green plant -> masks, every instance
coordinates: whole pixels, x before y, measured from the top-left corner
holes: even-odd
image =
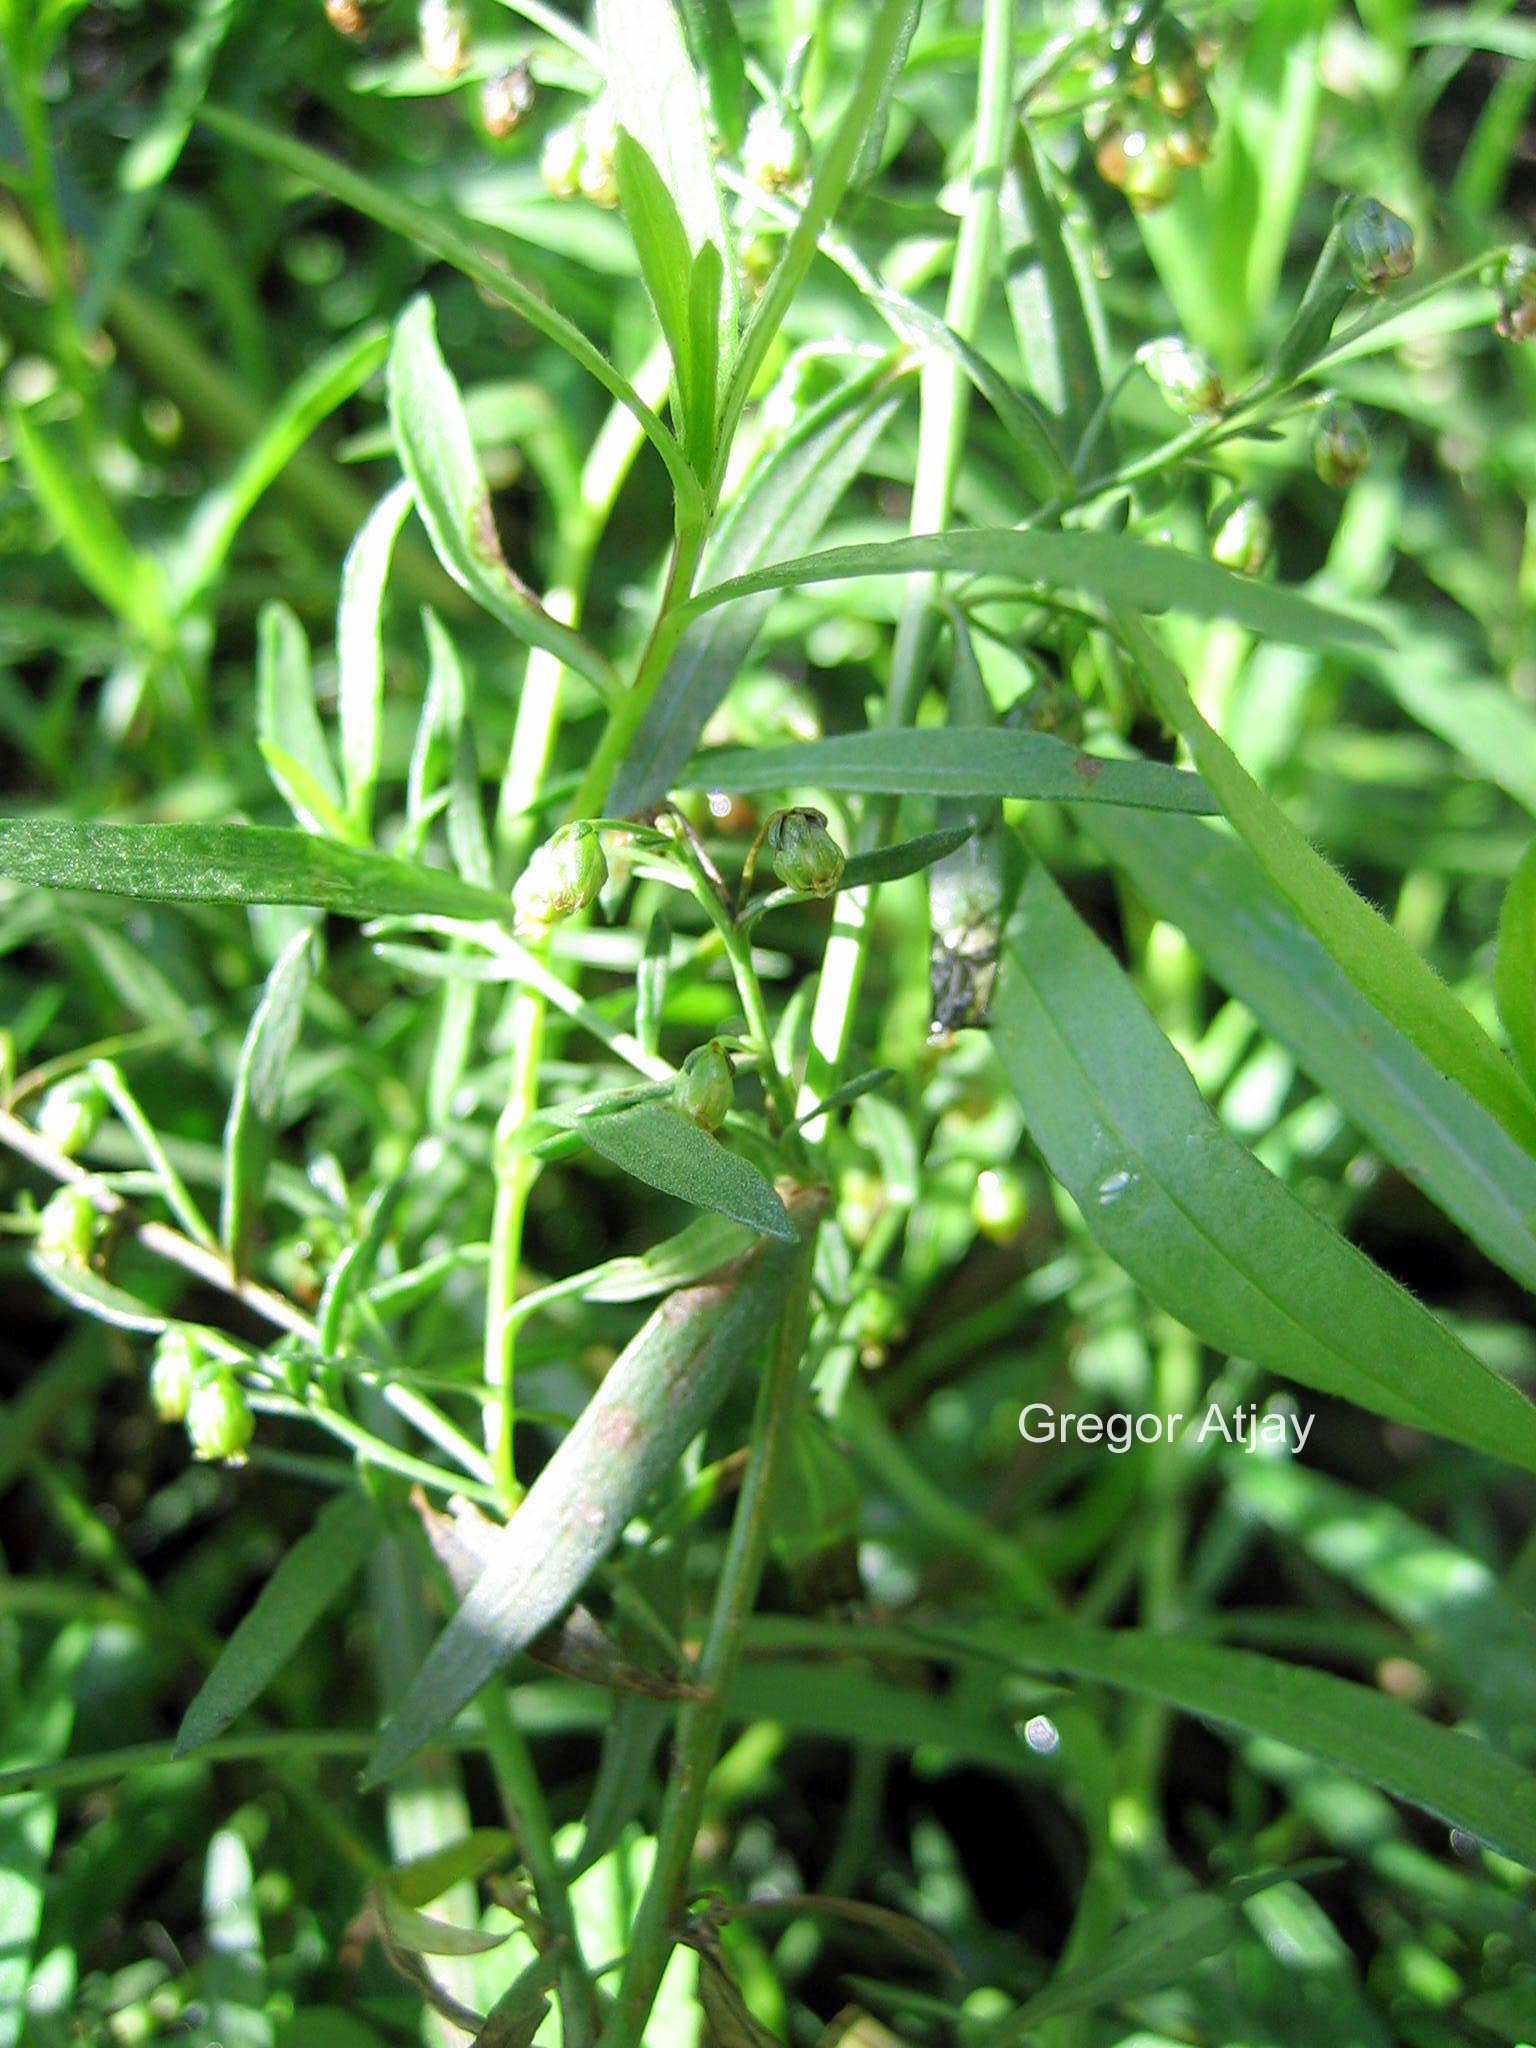
[[[642,2042],[1015,2043],[1524,2040],[1536,1976],[1531,1574],[1532,1356],[1522,1292],[1536,1285],[1536,1108],[1527,362],[1531,262],[1496,219],[1536,61],[1524,24],[1295,0],[1173,10],[599,0],[590,29],[541,0],[420,11],[417,48],[361,7],[259,20],[212,0],[171,36],[139,21],[106,39],[155,77],[120,151],[92,131],[90,15],[13,0],[1,19],[12,121],[6,537],[16,561],[0,712],[25,761],[0,828],[6,1007],[0,1140],[18,1164],[7,1242],[70,1310],[10,1403],[0,1471],[44,1504],[43,1565],[0,1584],[0,2045],[81,2034],[344,2048],[423,2038],[635,2048]],[[1063,1894],[1059,1910],[991,1914],[946,1822],[921,1814],[890,1853],[895,1778],[939,1788],[964,1767],[1004,1785]],[[202,1831],[185,1968],[92,1925],[91,1887],[139,1896],[132,1827],[159,1799]],[[1438,196],[1393,94],[1426,117],[1480,42],[1515,56]],[[1423,1302],[1389,1229],[1395,1200],[1466,1284]],[[1077,1447],[1020,1459],[1025,1401],[1074,1406]],[[809,1758],[833,1740],[853,1755],[834,1821]],[[1192,1716],[1232,1745],[1224,1794],[1184,1732]],[[1257,1553],[1279,1556],[1282,1601],[1243,1597]],[[110,1743],[83,1670],[143,1740]],[[78,1787],[122,1781],[109,1810],[72,1819]],[[148,1552],[200,1517],[193,1564]]]

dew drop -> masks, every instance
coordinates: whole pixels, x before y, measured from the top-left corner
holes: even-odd
[[[1048,1716],[1041,1714],[1032,1717],[1024,1727],[1024,1738],[1029,1747],[1038,1754],[1049,1755],[1057,1749],[1061,1739],[1058,1729]]]

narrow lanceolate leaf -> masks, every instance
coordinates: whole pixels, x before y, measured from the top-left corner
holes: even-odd
[[[648,159],[673,203],[689,255],[696,260],[703,247],[712,247],[722,270],[722,296],[719,315],[722,358],[727,360],[735,342],[737,318],[736,266],[720,188],[715,173],[699,83],[673,0],[598,0],[597,21],[609,97],[618,123]]]
[[[1040,868],[1031,873],[1005,944],[1001,986],[994,1013],[997,1048],[1046,1163],[1076,1201],[1090,1232],[1151,1297],[1218,1352],[1253,1359],[1269,1370],[1378,1413],[1536,1471],[1536,1409],[1460,1344],[1433,1316],[1316,1216],[1220,1125],[1123,972]]]
[[[1061,418],[1069,441],[1077,441],[1103,396],[1099,355],[1081,276],[1069,246],[1061,209],[1045,184],[1029,128],[1021,122],[1017,132],[1013,166],[1014,184],[1006,196],[1005,219],[1018,230],[1010,237],[1008,295],[1021,358],[1038,396]]]
[[[192,605],[218,576],[243,523],[263,494],[324,419],[351,397],[384,362],[389,342],[386,330],[373,324],[335,346],[304,371],[279,400],[229,478],[203,498],[189,526],[174,567],[174,594],[179,609]]]
[[[263,607],[258,620],[256,683],[258,742],[275,785],[305,829],[340,837],[348,836],[344,799],[316,707],[309,645],[302,624],[288,605],[273,600]]]
[[[445,873],[291,829],[216,825],[116,825],[47,821],[0,821],[0,876],[56,890],[79,890],[148,900],[307,905],[358,918],[434,915],[477,920],[506,917],[506,899]]]
[[[732,153],[739,148],[745,130],[748,100],[744,53],[729,0],[678,0],[678,12],[690,56],[701,78],[710,120],[723,146]]]
[[[956,824],[848,858],[839,881],[839,888],[879,885],[921,872],[958,851],[971,839],[973,828],[970,824]]]
[[[776,447],[759,459],[722,521],[706,560],[707,576],[718,583],[759,567],[776,553],[811,546],[835,506],[862,469],[899,403],[902,385],[895,359],[888,359],[852,377],[812,408]],[[695,620],[684,633],[620,767],[608,803],[626,817],[660,800],[672,788],[708,721],[746,661],[775,599],[770,591]]]
[[[384,675],[382,616],[385,587],[396,540],[411,506],[410,488],[402,482],[386,493],[362,527],[343,564],[337,626],[338,702],[342,764],[348,822],[358,837],[368,838],[380,766]]]
[[[776,748],[732,750],[703,755],[678,779],[681,787],[750,792],[808,788],[853,793],[932,795],[949,798],[1024,798],[1212,814],[1218,806],[1199,778],[1160,763],[1093,756],[1046,734],[999,729],[969,730],[953,727],[880,729]]]
[[[1254,780],[1196,708],[1179,671],[1141,621],[1124,609],[1115,609],[1116,622],[1136,658],[1158,710],[1183,739],[1214,797],[1266,872],[1364,995],[1415,1043],[1436,1068],[1484,1105],[1524,1145],[1536,1151],[1536,1097],[1466,1008],[1396,930],[1330,867]]]
[[[667,1297],[623,1352],[500,1536],[483,1573],[436,1645],[380,1739],[365,1775],[374,1784],[390,1776],[449,1723],[480,1687],[561,1612],[616,1543],[629,1519],[716,1408],[735,1374],[763,1343],[781,1309],[788,1273],[799,1252],[764,1242],[710,1279]],[[796,1202],[797,1221],[813,1228],[815,1205],[807,1197]]]
[[[1213,1723],[1300,1749],[1437,1817],[1529,1868],[1536,1868],[1536,1777],[1471,1735],[1441,1726],[1374,1688],[1248,1652],[1138,1630],[1100,1631],[1065,1622],[1022,1626],[981,1626],[965,1634],[969,1648],[983,1646],[1022,1670],[1059,1673],[1127,1689]],[[962,1644],[954,1632],[929,1631],[934,1640]]]
[[[150,641],[165,637],[167,630],[162,579],[155,562],[135,551],[102,488],[75,449],[66,454],[58,434],[38,427],[22,407],[9,407],[5,414],[6,426],[22,477],[59,534],[60,544],[83,583],[126,625]]]
[[[994,576],[1022,586],[1083,593],[1104,602],[1230,620],[1268,638],[1315,646],[1381,645],[1377,629],[1293,590],[1240,575],[1201,556],[1104,532],[1059,533],[985,528],[919,535],[893,541],[846,546],[776,563],[703,590],[680,609],[683,616],[698,616],[715,607],[758,592],[872,576],[937,572]]]
[[[262,1200],[276,1125],[281,1112],[285,1076],[298,1037],[304,1003],[318,963],[319,941],[313,929],[296,933],[277,957],[244,1039],[225,1133],[221,1241],[233,1265],[239,1267],[249,1229]]]
[[[794,1234],[782,1200],[760,1172],[667,1103],[641,1103],[627,1109],[578,1117],[573,1126],[591,1149],[651,1187],[777,1238],[790,1239]]]
[[[1270,882],[1240,841],[1194,822],[1100,809],[1084,826],[1157,914],[1183,930],[1214,977],[1246,1006],[1365,1134],[1492,1257],[1529,1288],[1536,1289],[1536,1162],[1486,1109],[1440,1073],[1417,1047],[1372,1006]]]
[[[1523,856],[1508,886],[1500,914],[1495,982],[1499,1014],[1514,1054],[1528,1082],[1536,1089],[1536,841]]]
[[[15,2048],[28,2030],[28,1986],[32,1979],[33,1946],[41,1929],[58,1817],[57,1801],[44,1792],[25,1792],[0,1798],[0,1956],[0,2048]],[[25,1705],[8,1717],[0,1744],[0,1764],[45,1764],[63,1757],[70,1747],[81,1671],[95,1632],[81,1621],[61,1630],[29,1687]]]
[[[1484,1721],[1496,1721],[1503,1737],[1536,1714],[1536,1618],[1507,1591],[1487,1564],[1392,1503],[1343,1484],[1297,1462],[1235,1454],[1228,1464],[1229,1499],[1408,1629],[1423,1642],[1459,1696],[1476,1707]]]
[[[443,567],[465,591],[523,641],[552,653],[606,696],[613,693],[614,680],[607,661],[576,632],[550,615],[504,560],[487,484],[478,464],[461,394],[438,347],[432,301],[418,296],[397,321],[388,367],[389,409],[396,446],[417,507]]]
[[[365,1560],[380,1531],[379,1513],[371,1498],[359,1491],[337,1495],[321,1511],[311,1529],[289,1550],[234,1633],[186,1713],[176,1739],[176,1754],[186,1755],[225,1731],[261,1694],[329,1607],[340,1597]]]
[[[1180,1983],[1197,1964],[1230,1948],[1242,1925],[1237,1908],[1246,1900],[1277,1884],[1292,1882],[1336,1865],[1315,1863],[1254,1873],[1213,1891],[1191,1893],[1141,1914],[1108,1939],[1088,1963],[1061,1971],[1015,2015],[989,2043],[987,2048],[1013,2048],[1027,2039],[1027,2030],[1061,2014],[1091,2011],[1143,1996],[1169,1985]]]

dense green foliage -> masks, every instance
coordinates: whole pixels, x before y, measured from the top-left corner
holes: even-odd
[[[0,2048],[181,2040],[212,2048],[693,2048],[1503,2047],[1536,2041],[1536,1341],[1536,525],[1536,255],[1522,247],[1536,31],[1520,12],[1329,0],[1056,0],[662,0],[125,4],[4,0],[0,912],[0,1242],[10,1314],[0,1364]]]

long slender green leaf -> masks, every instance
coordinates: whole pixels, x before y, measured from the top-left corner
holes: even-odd
[[[841,497],[862,469],[897,407],[901,392],[898,363],[890,358],[848,379],[804,416],[780,444],[759,460],[723,519],[705,560],[708,575],[724,580],[759,567],[778,549],[810,546]],[[623,816],[659,801],[672,786],[707,723],[745,661],[775,600],[770,592],[695,620],[683,635],[619,769],[608,803]]]
[[[1102,810],[1085,815],[1085,829],[1122,870],[1154,911],[1183,930],[1213,975],[1246,1005],[1351,1119],[1489,1254],[1525,1285],[1536,1290],[1536,1162],[1481,1105],[1448,1079],[1370,1003],[1297,916],[1239,841],[1192,822]]]
[[[318,962],[318,938],[312,928],[294,934],[275,961],[244,1039],[225,1133],[221,1240],[233,1266],[239,1267],[250,1228],[262,1200],[287,1071],[298,1037],[303,1008]]]
[[[1091,755],[1046,734],[991,728],[985,730],[948,727],[874,730],[776,748],[734,750],[701,756],[678,780],[680,786],[746,792],[810,787],[846,792],[1033,799],[1103,805],[1112,804],[1209,814],[1218,808],[1200,779],[1157,762],[1114,759]]]
[[[743,138],[747,114],[747,84],[743,49],[729,0],[678,0],[678,11],[691,58],[703,81],[710,119],[723,146],[732,152],[738,149]]]
[[[186,1712],[176,1738],[176,1755],[187,1755],[223,1732],[258,1698],[322,1616],[345,1591],[379,1536],[382,1522],[372,1498],[360,1491],[347,1491],[327,1503],[308,1532],[288,1551],[229,1641]]]
[[[1218,1123],[1127,978],[1041,868],[1032,871],[1007,938],[994,1024],[998,1052],[1050,1169],[1074,1197],[1091,1232],[1149,1295],[1212,1347],[1378,1413],[1536,1471],[1536,1409],[1457,1341],[1433,1316],[1316,1216]]]
[[[1021,246],[1009,250],[1008,298],[1024,370],[1038,396],[1063,422],[1069,441],[1077,440],[1103,397],[1100,361],[1082,278],[1058,204],[1044,182],[1029,125],[1019,123],[1013,159],[1014,181],[1005,192],[1004,221],[1015,215],[1022,229]]]
[[[1263,636],[1302,645],[1340,646],[1381,644],[1377,629],[1294,591],[1228,571],[1206,558],[1108,533],[965,529],[838,548],[770,565],[700,592],[680,610],[693,618],[721,604],[760,592],[872,576],[930,572],[998,576],[1025,586],[1085,592],[1104,601],[1150,611],[1167,609],[1236,622]]]
[[[151,643],[168,637],[162,580],[156,563],[133,549],[108,500],[85,462],[62,452],[57,437],[37,426],[23,408],[8,406],[4,418],[17,461],[36,498],[58,532],[61,545],[82,581],[122,622]]]
[[[316,707],[309,646],[302,624],[287,604],[275,600],[264,605],[258,619],[256,682],[256,715],[258,742],[275,785],[305,829],[338,837],[350,836],[343,795]]]
[[[1421,1638],[1442,1662],[1460,1695],[1497,1723],[1504,1738],[1516,1725],[1529,1725],[1536,1706],[1536,1618],[1502,1588],[1493,1570],[1460,1546],[1433,1532],[1401,1508],[1293,1462],[1236,1455],[1229,1462],[1230,1496],[1238,1508],[1302,1548],[1308,1556]]]
[[[932,1639],[962,1651],[984,1648],[1021,1670],[1058,1673],[1128,1689],[1220,1726],[1233,1728],[1299,1749],[1422,1809],[1527,1867],[1536,1870],[1536,1777],[1471,1735],[1441,1726],[1378,1690],[1311,1669],[1294,1667],[1253,1653],[1137,1630],[1103,1631],[1054,1622],[1019,1626],[980,1624],[965,1632],[924,1631]]]
[[[506,562],[461,397],[437,342],[433,303],[423,296],[414,299],[398,319],[389,357],[388,383],[390,414],[397,449],[422,518],[444,568],[464,590],[523,641],[552,653],[608,696],[616,687],[608,662],[575,631],[552,616]]]
[[[749,1162],[735,1154],[668,1104],[643,1102],[627,1109],[574,1117],[573,1126],[590,1149],[651,1187],[780,1239],[794,1236],[784,1205],[769,1182]]]
[[[695,260],[706,245],[713,247],[723,275],[719,315],[722,359],[728,362],[736,340],[738,286],[733,248],[705,122],[700,86],[673,0],[598,0],[597,19],[609,95],[620,130],[626,131],[650,163],[670,197],[689,252]]]
[[[1237,1909],[1248,1899],[1276,1885],[1290,1883],[1334,1864],[1314,1864],[1257,1872],[1214,1890],[1190,1893],[1141,1914],[1107,1940],[1089,1962],[1060,1972],[987,2041],[987,2048],[1009,2048],[1026,2040],[1029,2030],[1061,2014],[1099,2010],[1181,1982],[1199,1963],[1228,1950],[1242,1923]]]
[[[447,1725],[486,1681],[561,1612],[620,1536],[631,1516],[713,1412],[736,1373],[763,1342],[781,1310],[787,1275],[802,1253],[765,1242],[708,1280],[667,1297],[622,1353],[501,1534],[488,1563],[381,1735],[365,1776],[373,1784],[389,1777]]]
[[[358,838],[368,839],[380,766],[384,683],[382,620],[385,589],[395,544],[411,506],[411,489],[402,481],[386,493],[365,522],[344,561],[337,623],[338,703],[341,759],[348,821]]]
[[[1523,1145],[1536,1150],[1536,1098],[1472,1016],[1408,943],[1329,866],[1252,778],[1196,708],[1179,671],[1141,621],[1125,610],[1116,610],[1117,623],[1137,659],[1159,711],[1183,740],[1214,796],[1267,873],[1365,996],[1418,1046],[1435,1067],[1485,1106]]]
[[[58,1818],[56,1801],[44,1791],[25,1791],[0,1797],[0,2035],[0,2048],[17,2048],[27,2025],[27,1986],[31,1976],[32,1948],[42,1924],[46,1884]],[[82,1622],[62,1630],[29,1689],[25,1709],[10,1717],[0,1749],[0,1760],[8,1765],[45,1764],[62,1757],[69,1747],[74,1724],[79,1674],[95,1632]]]
[[[96,892],[150,900],[307,905],[359,918],[432,915],[477,920],[506,917],[506,900],[444,873],[292,829],[217,825],[115,825],[46,821],[0,821],[0,874],[39,887]]]
[[[260,433],[241,457],[231,476],[204,497],[191,521],[173,568],[173,593],[178,610],[188,609],[205,593],[220,572],[241,527],[259,499],[319,425],[353,395],[384,362],[388,349],[388,331],[374,324],[338,344],[302,372],[267,417]]]
[[[238,146],[296,176],[463,272],[496,303],[508,306],[538,332],[557,343],[615,399],[633,414],[664,462],[681,506],[696,514],[701,502],[701,490],[674,436],[628,382],[577,327],[514,276],[506,265],[471,240],[462,223],[444,218],[442,210],[417,203],[358,173],[287,135],[226,107],[205,103],[198,109],[198,120]]]
[[[1518,865],[1506,890],[1499,921],[1495,982],[1499,1014],[1514,1053],[1528,1082],[1536,1089],[1536,841],[1532,842]]]

